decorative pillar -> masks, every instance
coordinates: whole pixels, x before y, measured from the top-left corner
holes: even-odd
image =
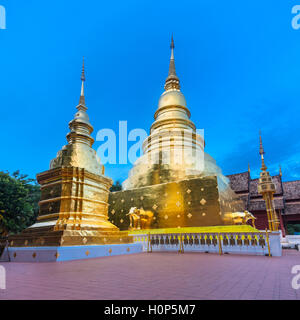
[[[267,170],[267,168],[264,161],[264,151],[262,143],[261,134],[260,137],[260,150],[259,152],[261,156],[262,164],[260,176],[258,186],[258,193],[262,195],[264,200],[265,200],[268,219],[269,229],[271,231],[276,231],[278,230],[279,222],[274,205],[273,198],[273,196],[276,190],[275,188],[275,184],[273,183],[272,178]]]

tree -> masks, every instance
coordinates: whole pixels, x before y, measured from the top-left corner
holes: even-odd
[[[0,171],[0,235],[5,236],[9,234],[18,233],[20,232],[34,223],[38,214],[39,207],[38,206],[38,202],[40,198],[40,187],[34,179],[29,179],[27,175],[22,175],[18,170],[11,175],[9,173]]]
[[[287,224],[287,234],[292,235],[296,234],[294,233],[299,234],[300,232],[300,224]]]
[[[120,182],[118,181],[116,181],[112,186],[110,189],[111,192],[120,191],[122,190],[122,186]]]

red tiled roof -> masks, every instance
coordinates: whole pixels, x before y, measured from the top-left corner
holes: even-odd
[[[283,182],[283,187],[285,199],[289,200],[300,199],[300,180],[295,180],[297,181],[293,181]]]
[[[300,203],[291,204],[287,203],[286,202],[284,214],[287,215],[291,215],[300,214]]]
[[[239,194],[243,194],[239,196],[244,200],[244,201],[248,210],[253,212],[258,211],[265,211],[266,209],[265,202],[262,197],[258,192],[258,179],[251,179],[248,172],[240,173],[226,176],[230,179],[230,184],[232,189]],[[282,182],[280,174],[272,177],[272,179],[275,185],[276,189],[274,204],[276,209],[280,210],[284,209],[284,214],[291,215],[300,214],[300,180],[291,181],[287,182]],[[248,200],[250,195],[250,201]]]
[[[250,200],[249,211],[264,211],[266,210],[266,206],[265,201],[261,198],[262,199],[253,200],[255,199]],[[283,198],[276,198],[275,197],[274,202],[275,209],[280,210],[284,209],[284,205]]]
[[[242,192],[242,191],[246,192],[250,191],[248,190],[249,176],[249,172],[243,172],[245,173],[241,173],[229,175],[227,177],[229,178],[231,187],[235,192]]]

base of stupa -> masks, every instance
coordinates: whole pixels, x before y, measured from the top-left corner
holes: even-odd
[[[227,226],[217,226],[195,227],[172,228],[149,229],[137,230],[129,230],[128,233],[131,237],[132,236],[140,234],[171,234],[180,233],[184,234],[199,233],[203,234],[208,233],[255,233],[259,232],[259,230],[250,225],[229,225]]]
[[[29,227],[21,233],[16,235],[11,235],[8,239],[9,247],[35,247],[58,246],[94,245],[119,244],[129,244],[133,242],[132,237],[125,232],[121,232],[115,226],[113,229],[93,230],[54,230],[51,228],[33,228]]]
[[[133,208],[142,209],[148,213],[151,212],[153,217],[149,229],[172,228],[200,227],[207,226],[220,226],[233,224],[233,221],[226,219],[228,213],[239,211],[244,211],[244,204],[231,189],[227,186],[216,176],[207,176],[166,183],[158,184],[132,189],[113,192],[109,193],[109,218],[112,223],[122,230],[128,230],[130,226],[129,216],[128,214]]]
[[[142,245],[138,243],[130,243],[126,244],[120,244],[98,245],[63,246],[35,247],[7,247],[0,258],[0,261],[15,262],[51,262],[62,261],[79,260],[112,256],[119,255],[139,253],[142,252]]]

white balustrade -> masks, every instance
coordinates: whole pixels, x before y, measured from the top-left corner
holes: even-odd
[[[282,256],[282,251],[280,241],[280,232],[257,232],[255,233],[182,233],[160,234],[132,234],[134,241],[142,244],[144,252],[170,251],[177,252],[200,252],[226,254],[266,255],[275,256]]]

